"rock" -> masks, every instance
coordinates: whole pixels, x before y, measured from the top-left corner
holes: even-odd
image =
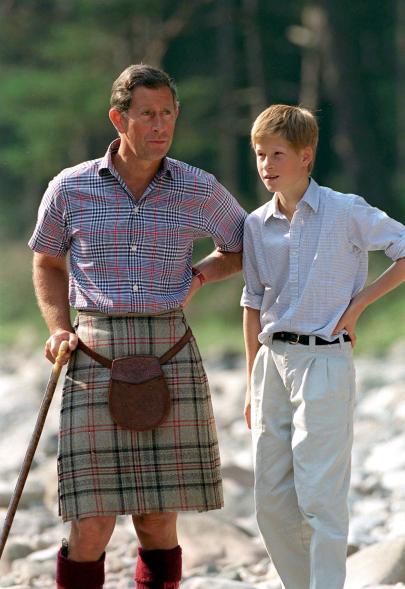
[[[53,562],[56,560],[56,556],[60,546],[51,546],[51,547],[33,552],[28,556],[27,560],[33,562],[42,562],[52,560]]]
[[[349,525],[349,544],[360,546],[370,544],[374,541],[378,541],[379,537],[375,537],[376,530],[385,525],[388,519],[390,509],[388,503],[385,499],[368,497],[355,503],[352,510],[353,512]]]
[[[250,589],[255,589],[254,585],[248,584],[242,582],[219,578],[209,577],[194,577],[187,580],[182,583],[182,589]]]
[[[3,558],[10,562],[15,560],[24,558],[34,551],[34,549],[31,542],[18,539],[10,538],[5,546]]]
[[[353,455],[353,473],[349,501],[351,514],[350,537],[351,542],[346,589],[360,589],[368,583],[368,589],[405,589],[404,575],[405,541],[405,365],[403,361],[404,340],[396,353],[383,359],[356,358],[358,388]],[[179,538],[184,553],[184,579],[181,589],[281,589],[281,583],[260,540],[254,513],[252,453],[251,437],[243,418],[243,405],[245,382],[244,359],[233,357],[227,365],[217,359],[207,365],[218,429],[224,480],[225,509],[202,514],[179,514]],[[60,401],[58,387],[48,415],[27,483],[0,566],[0,586],[15,589],[54,589],[55,558],[61,538],[69,536],[69,524],[63,524],[57,516],[56,447]],[[0,355],[0,482],[0,529],[5,516],[5,508],[12,493],[49,375],[50,366],[38,353],[20,366],[19,357],[11,352],[9,360]],[[134,589],[133,575],[138,544],[130,517],[118,517],[117,524],[107,550],[105,589]],[[35,494],[30,491],[30,485],[37,489]]]
[[[392,514],[387,525],[389,537],[399,537],[403,536],[405,528],[405,506],[401,512]]]
[[[18,585],[12,584],[3,584],[3,580],[0,580],[0,587],[3,588],[7,587],[11,589],[29,589],[31,588],[27,585],[23,585],[19,584]],[[6,583],[9,581],[5,581]]]
[[[49,435],[44,438],[44,440],[42,448],[46,456],[53,457],[53,458],[56,456],[58,448],[58,433],[56,432],[51,432]]]
[[[53,577],[55,572],[55,564],[54,559],[40,562],[34,561],[30,561],[27,559],[20,559],[12,562],[12,572],[18,577],[20,583],[28,583],[34,579],[45,575]]]
[[[405,469],[401,470],[391,471],[382,475],[381,480],[382,486],[386,489],[393,491],[397,491],[405,497]]]
[[[183,589],[282,589],[280,581],[264,581],[252,584],[235,580],[233,580],[215,577],[206,576],[204,577],[192,577],[182,582],[181,587]]]
[[[34,503],[41,503],[43,499],[45,491],[44,484],[37,480],[29,479],[26,484],[19,503],[19,507],[22,508],[29,506]],[[0,507],[8,507],[9,504],[14,491],[15,485],[14,483],[0,482]]]
[[[245,487],[252,488],[254,483],[254,476],[252,470],[247,468],[243,468],[235,464],[230,464],[227,466],[223,466],[222,471],[222,475],[224,479],[227,478],[231,479]]]
[[[57,488],[58,490],[57,474],[56,453],[52,458],[46,457],[41,463],[30,475],[30,480],[37,482],[41,482],[43,486],[43,503],[52,511],[57,503]]]
[[[6,588],[13,587],[13,588],[17,587],[21,587],[20,581],[21,581],[16,574],[10,573],[10,574],[3,576],[0,580],[0,588]]]
[[[224,522],[209,514],[189,514],[179,516],[179,541],[183,548],[184,565],[187,570],[210,563],[219,563],[234,562],[237,566],[255,563],[266,556],[265,550],[261,543],[254,543],[248,535],[229,523]]]
[[[386,584],[405,583],[405,535],[403,537],[378,543],[363,549],[349,558],[347,562],[347,576],[345,589],[361,589],[370,585]]]
[[[405,385],[404,381],[400,381],[383,387],[378,388],[374,391],[372,391],[358,404],[357,411],[358,416],[365,416],[377,418],[379,420],[390,421],[396,416],[400,418],[403,410],[404,401]]]
[[[388,440],[388,441],[378,444],[372,449],[369,457],[366,461],[365,466],[367,470],[380,473],[384,473],[398,469],[405,469],[405,434],[401,434]]]

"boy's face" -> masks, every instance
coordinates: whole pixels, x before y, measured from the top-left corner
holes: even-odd
[[[291,143],[279,135],[270,135],[266,137],[258,140],[255,145],[257,167],[259,175],[267,189],[271,192],[275,192],[288,193],[308,180],[308,167],[312,160],[313,156],[313,151],[310,146],[296,150]]]

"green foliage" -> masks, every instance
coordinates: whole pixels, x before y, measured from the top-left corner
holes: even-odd
[[[325,10],[329,18],[328,46],[336,48],[332,58],[321,51],[321,70],[317,82],[321,136],[315,176],[323,184],[361,194],[399,219],[405,219],[404,180],[395,151],[403,134],[397,109],[400,79],[397,75],[395,3],[372,0],[363,3],[302,0],[280,3],[258,0],[248,19],[248,3],[237,0],[218,2],[210,0],[122,0],[18,0],[0,3],[0,230],[4,245],[0,254],[0,337],[3,342],[14,341],[32,325],[30,338],[42,340],[46,332],[36,307],[30,280],[30,253],[23,245],[34,224],[39,200],[50,178],[64,168],[102,155],[115,134],[107,116],[111,83],[128,64],[147,60],[164,67],[178,81],[182,110],[171,155],[213,172],[234,190],[249,211],[257,205],[257,179],[249,144],[249,130],[253,117],[265,102],[299,103],[302,86],[302,62],[307,50],[289,41],[288,27],[302,25],[303,9],[317,5]],[[242,350],[243,346],[240,324],[240,279],[236,278],[200,291],[187,312],[206,353],[218,347]],[[390,341],[404,334],[403,287],[373,305],[360,320],[358,351],[382,353]],[[224,137],[234,141],[233,166],[226,171],[224,162]],[[212,247],[204,243],[196,245],[197,259]],[[373,259],[373,269],[381,264],[379,256]],[[251,47],[260,48],[252,61]],[[333,79],[337,80],[339,91],[333,91]],[[343,105],[340,97],[351,96]]]
[[[256,204],[256,174],[250,162],[249,130],[254,110],[249,99],[257,83],[266,101],[298,103],[300,95],[302,48],[290,42],[287,33],[290,25],[301,25],[303,9],[313,4],[306,0],[298,0],[280,5],[259,0],[247,20],[247,4],[238,0],[217,3],[212,0],[89,0],[45,0],[39,3],[26,0],[0,4],[0,57],[2,64],[0,75],[0,226],[3,236],[15,237],[33,226],[36,206],[49,180],[63,168],[102,155],[115,132],[107,118],[110,87],[114,78],[129,63],[149,59],[165,67],[178,80],[182,109],[172,154],[211,171],[229,183],[250,211]],[[347,70],[359,83],[361,104],[368,105],[360,112],[372,140],[369,144],[359,136],[360,148],[353,154],[355,170],[362,170],[363,185],[357,186],[335,150],[341,133],[337,98],[324,86],[327,75],[319,77],[321,140],[316,175],[320,182],[363,194],[397,217],[404,218],[405,210],[400,200],[401,186],[394,188],[397,121],[395,114],[396,79],[395,74],[395,8],[393,3],[381,4],[375,0],[358,5],[345,0],[344,27],[351,35],[342,37],[351,53],[353,63],[334,63],[338,75]],[[233,171],[222,169],[224,162],[221,137],[232,134],[236,143]],[[254,37],[261,52],[256,67],[248,55]],[[381,162],[378,178],[372,178],[371,164],[377,157]],[[221,57],[221,49],[226,38],[231,53],[227,63]],[[321,5],[328,9],[333,3],[322,0]]]
[[[29,249],[22,244],[17,242],[8,244],[2,243],[0,250],[0,346],[5,347],[22,344],[27,348],[33,349],[45,341],[47,331],[36,304],[32,282],[31,263],[32,255]]]
[[[176,137],[172,151],[172,155],[178,159],[190,161],[195,165],[209,169],[213,169],[214,151],[214,146],[207,142],[207,137],[214,137],[216,132],[217,116],[216,110],[220,95],[220,86],[214,79],[202,76],[189,78],[179,84],[179,93],[181,98],[180,115],[176,132]]]

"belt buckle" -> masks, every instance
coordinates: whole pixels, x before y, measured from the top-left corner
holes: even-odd
[[[292,345],[297,345],[299,342],[300,335],[298,334],[292,334],[290,335],[294,335],[296,339],[294,340],[289,339],[289,343]]]

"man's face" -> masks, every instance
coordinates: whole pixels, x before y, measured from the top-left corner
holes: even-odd
[[[257,141],[255,148],[257,166],[260,177],[268,190],[272,192],[282,192],[291,190],[304,179],[308,177],[308,165],[312,158],[312,148],[308,147],[297,150],[285,139],[279,135],[271,135]]]
[[[133,92],[131,106],[127,112],[121,114],[121,126],[119,130],[122,142],[125,146],[136,158],[146,161],[157,161],[162,159],[168,152],[172,142],[178,110],[169,87],[164,87],[153,89],[138,86]]]

